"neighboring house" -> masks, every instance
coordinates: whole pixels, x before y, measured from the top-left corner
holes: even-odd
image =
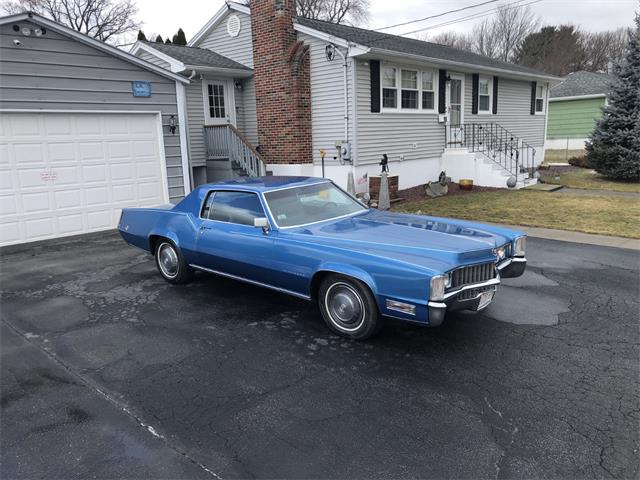
[[[187,79],[106,44],[34,14],[27,13],[0,18],[0,246],[115,228],[123,207],[156,205],[180,200],[190,189],[190,184],[186,141],[181,141],[181,111],[179,93]]]
[[[389,157],[391,174],[398,175],[400,189],[435,180],[443,169],[455,179],[469,177],[484,185],[505,186],[507,178],[516,175],[520,187],[534,167],[543,161],[549,88],[560,80],[541,72],[437,44],[357,28],[297,17],[293,0],[252,0],[250,7],[228,1],[184,48],[140,41],[131,49],[133,54],[190,78],[185,108],[190,156],[195,184],[218,179],[220,175],[269,172],[279,174],[327,176],[346,187],[349,172],[358,179],[377,174],[383,153]],[[208,59],[206,51],[218,54]],[[367,183],[356,182],[362,190]]]
[[[579,71],[570,74],[559,84],[550,89],[549,118],[547,134],[547,149],[581,149],[585,148],[585,142],[593,130],[596,122],[602,114],[601,108],[606,104],[608,92],[614,77],[608,74]]]

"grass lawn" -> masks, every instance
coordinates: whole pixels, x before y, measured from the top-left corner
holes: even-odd
[[[580,197],[567,194],[557,195],[551,193],[531,191],[502,191],[477,192],[448,196],[396,205],[392,210],[405,212],[490,222],[512,225],[534,226],[634,238],[640,238],[640,203],[636,198],[618,197]]]
[[[640,183],[636,182],[624,182],[609,180],[596,173],[592,170],[586,169],[573,169],[573,170],[557,174],[552,173],[548,174],[542,170],[540,172],[545,183],[563,185],[567,187],[583,189],[596,189],[617,191],[626,192],[640,192]],[[558,181],[555,177],[559,177]]]

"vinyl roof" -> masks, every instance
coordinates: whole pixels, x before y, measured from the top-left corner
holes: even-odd
[[[296,17],[296,23],[319,31],[366,47],[426,57],[426,58],[457,62],[484,67],[490,69],[497,69],[511,71],[515,73],[536,76],[553,77],[553,76],[538,70],[497,60],[467,51],[439,44],[354,27],[301,17]]]
[[[550,98],[568,97],[603,94],[607,94],[614,79],[612,75],[602,73],[598,73],[583,71],[579,71],[570,74],[559,84],[550,89]]]
[[[142,43],[183,63],[190,66],[212,67],[251,71],[252,70],[248,67],[208,49],[156,42],[143,41]]]

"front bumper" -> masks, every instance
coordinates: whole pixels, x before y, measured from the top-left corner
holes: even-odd
[[[498,277],[482,283],[468,285],[452,292],[448,292],[442,301],[428,301],[429,326],[439,326],[443,323],[447,311],[454,311],[464,309],[478,311],[481,298],[483,293],[490,292],[495,292],[500,282],[500,278],[510,278],[517,277],[523,274],[526,268],[526,258],[522,257],[513,257],[497,265]]]
[[[521,276],[524,272],[526,268],[527,262],[526,258],[522,257],[513,257],[502,262],[496,267],[498,271],[501,278],[511,278]]]

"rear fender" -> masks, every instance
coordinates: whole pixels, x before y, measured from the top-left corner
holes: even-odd
[[[170,240],[180,249],[180,242],[177,235],[172,231],[163,230],[158,228],[154,228],[149,235],[149,244],[151,253],[153,254],[155,253],[151,248],[152,237],[161,237],[166,238]]]

